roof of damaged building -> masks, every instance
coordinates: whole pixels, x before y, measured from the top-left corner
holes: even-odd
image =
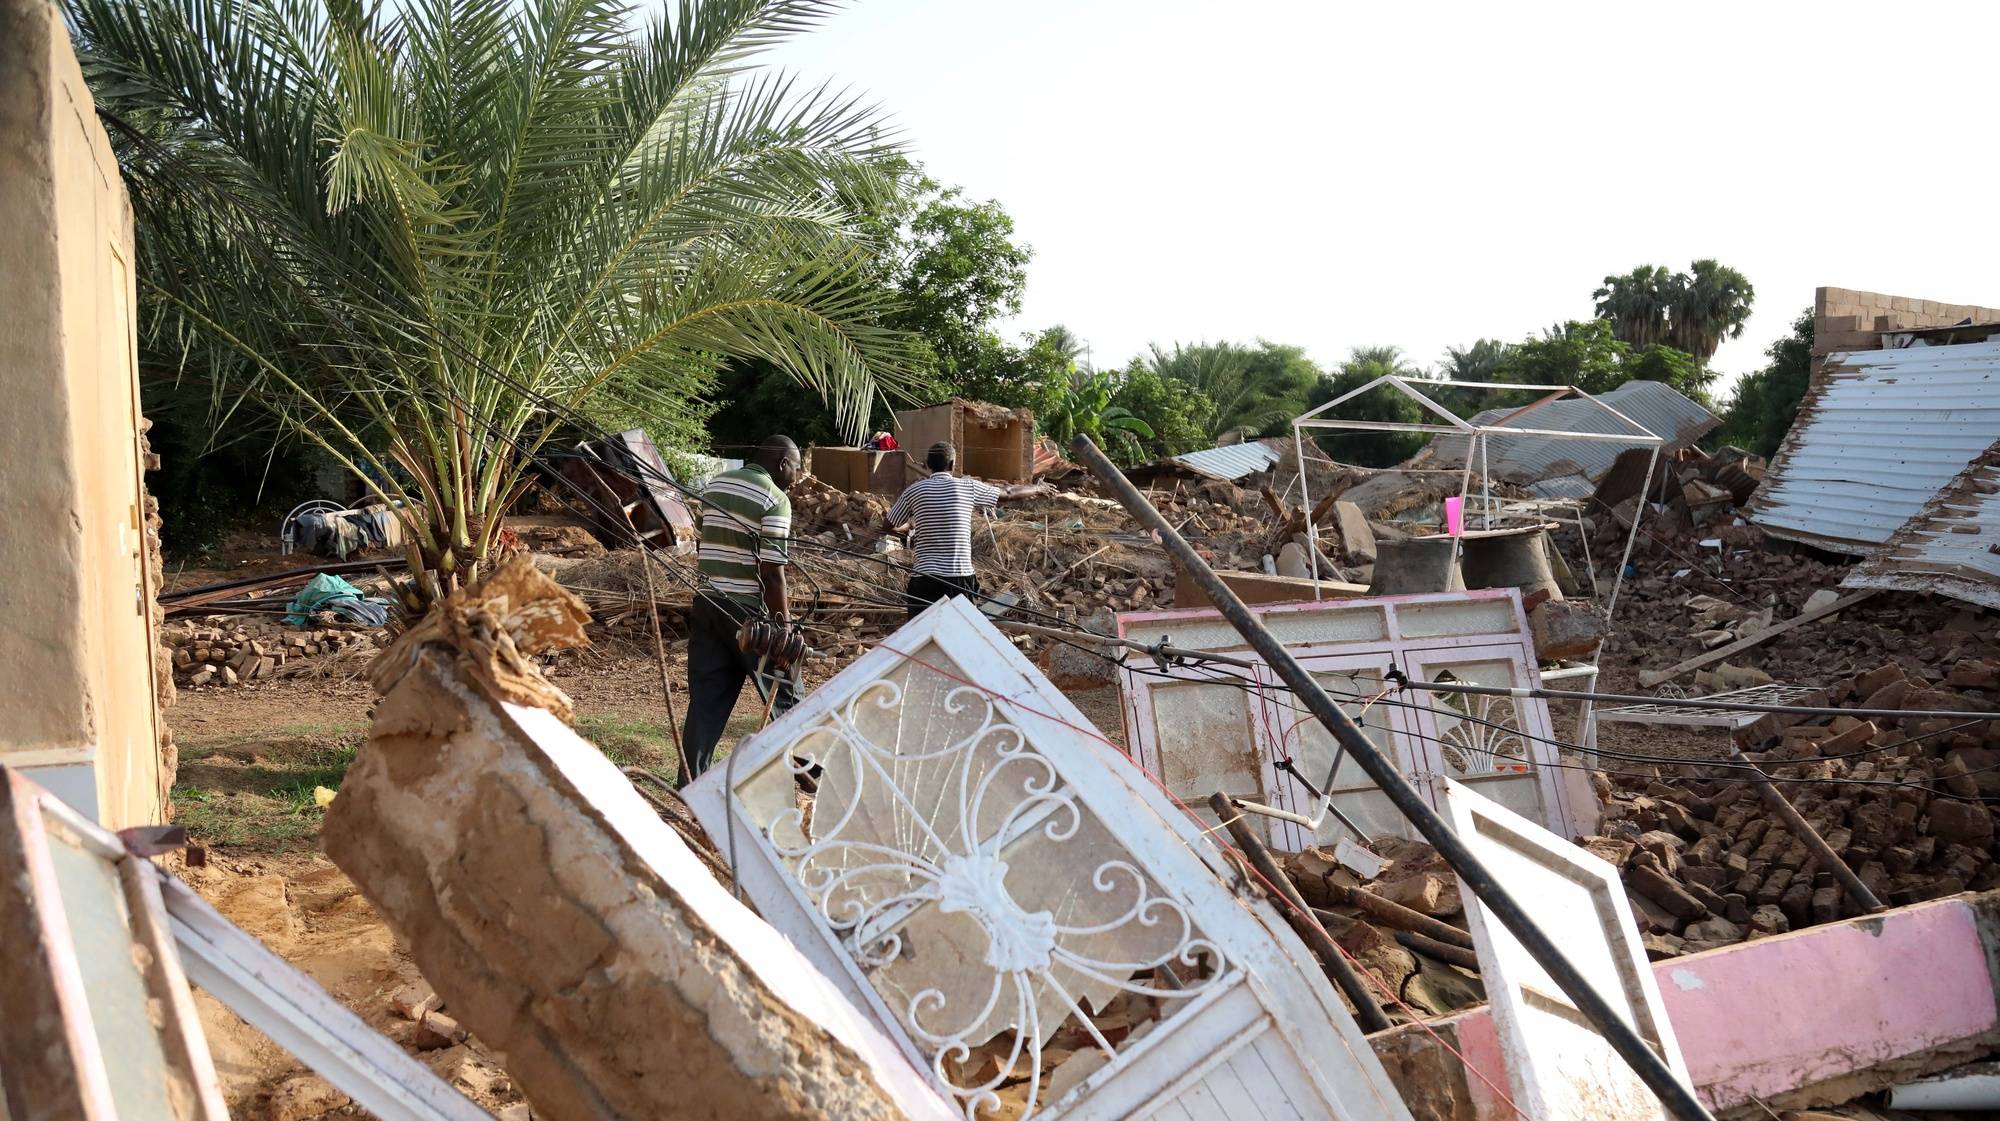
[[[1885,544],[2000,434],[2000,340],[1974,343],[1833,354],[1811,388],[1762,485],[1750,503],[1750,520],[1770,535],[1842,553],[1865,555]]]
[[[1279,462],[1278,439],[1248,441],[1199,450],[1168,457],[1174,463],[1205,477],[1227,481],[1235,481],[1272,468]]]
[[[1719,418],[1698,402],[1661,382],[1630,381],[1592,399],[1579,397],[1556,401],[1518,417],[1519,408],[1489,408],[1467,419],[1474,425],[1615,435],[1633,434],[1631,428],[1601,405],[1615,411],[1664,440],[1663,451],[1690,444],[1721,424]],[[1548,436],[1490,437],[1487,466],[1495,479],[1522,484],[1535,497],[1581,497],[1591,495],[1594,484],[1630,445],[1598,440],[1570,440]],[[1422,455],[1435,462],[1462,462],[1467,437],[1441,434]]]
[[[1922,511],[1895,532],[1880,552],[1855,567],[1843,582],[1843,586],[1933,592],[2000,609],[2000,496],[2000,441],[1995,442],[1925,504]]]

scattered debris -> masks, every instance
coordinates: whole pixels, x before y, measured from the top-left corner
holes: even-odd
[[[169,622],[160,630],[163,643],[168,647],[177,682],[184,687],[236,685],[257,681],[308,675],[358,676],[366,663],[386,640],[385,630],[339,626],[329,623],[303,629],[283,624],[269,616],[213,616]]]

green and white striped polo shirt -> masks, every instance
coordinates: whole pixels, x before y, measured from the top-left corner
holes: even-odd
[[[701,493],[703,508],[697,569],[704,586],[734,597],[758,602],[761,598],[757,562],[787,564],[792,512],[788,498],[761,466],[749,465],[716,475]]]

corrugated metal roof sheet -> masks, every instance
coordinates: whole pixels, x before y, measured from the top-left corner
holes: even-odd
[[[1926,503],[1922,512],[1898,529],[1880,553],[1857,565],[1843,582],[1844,586],[1934,592],[1990,607],[2000,606],[2000,531],[2000,442],[1996,442]]]
[[[1278,451],[1265,441],[1247,441],[1241,443],[1210,448],[1169,457],[1172,461],[1206,477],[1227,481],[1233,481],[1275,466],[1279,459]]]
[[[1750,520],[1774,536],[1860,556],[1874,551],[1924,508],[1924,504],[2000,436],[2000,341],[1832,354],[1829,371],[1808,393],[1790,431],[1749,507]]]
[[[1511,437],[1489,436],[1487,454],[1493,478],[1530,485],[1564,476],[1580,476],[1593,482],[1609,470],[1619,453],[1634,445],[1603,441],[1566,440],[1556,437]],[[1596,397],[1602,402],[1666,441],[1664,451],[1690,443],[1720,424],[1719,418],[1695,401],[1659,381],[1630,381]],[[1631,434],[1630,427],[1586,399],[1572,398],[1554,402],[1502,426],[1510,427],[1613,434]],[[1460,463],[1467,438],[1441,434],[1430,446],[1433,458]],[[1486,409],[1467,420],[1476,425],[1496,424],[1516,408]],[[1565,493],[1576,489],[1573,485],[1557,484]]]

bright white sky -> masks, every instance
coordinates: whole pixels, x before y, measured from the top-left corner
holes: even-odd
[[[1002,202],[1035,252],[1022,316],[1004,327],[1009,335],[1061,322],[1090,342],[1097,365],[1119,364],[1152,341],[1265,338],[1301,344],[1328,366],[1356,345],[1397,344],[1425,364],[1482,335],[1510,340],[1591,311],[1590,293],[1606,273],[1713,256],[1747,274],[1759,297],[1746,335],[1716,355],[1727,379],[1760,365],[1762,352],[1825,283],[1953,302],[1999,304],[1994,59],[2000,44],[2000,3],[1356,3],[1304,0],[859,0],[825,26],[769,57],[804,78],[841,80],[878,98],[933,176]]]

